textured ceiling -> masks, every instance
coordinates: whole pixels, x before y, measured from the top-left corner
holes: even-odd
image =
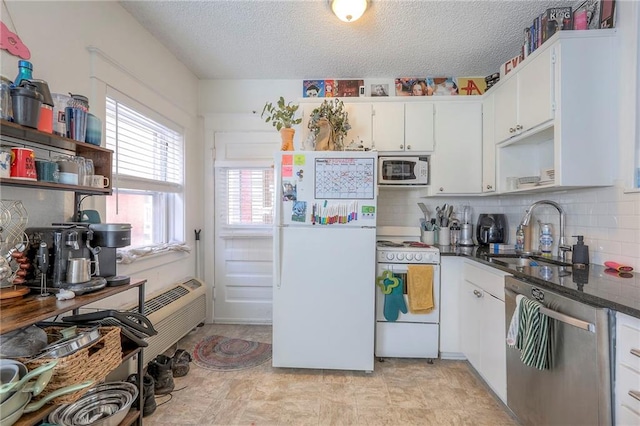
[[[575,5],[575,1],[518,0],[514,1],[452,1],[370,0],[368,9],[360,20],[345,24],[332,14],[328,0],[298,1],[226,0],[204,1],[121,1],[122,6],[200,79],[302,79],[325,78],[388,78],[418,76],[483,76],[497,71],[500,64],[518,54],[523,38],[523,29],[548,7]]]

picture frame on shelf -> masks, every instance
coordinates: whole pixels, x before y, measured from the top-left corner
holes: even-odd
[[[307,98],[310,97],[325,97],[325,80],[303,80],[303,97]]]
[[[389,95],[389,85],[387,84],[371,84],[370,89],[370,96],[375,97],[388,97]]]

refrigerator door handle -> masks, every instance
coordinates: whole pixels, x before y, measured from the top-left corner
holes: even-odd
[[[274,267],[274,278],[276,286],[279,290],[281,288],[282,278],[282,250],[281,241],[282,227],[277,225],[273,236],[274,240],[274,252],[275,256]]]

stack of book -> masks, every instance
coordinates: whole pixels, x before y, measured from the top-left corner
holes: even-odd
[[[615,0],[586,0],[574,9],[571,7],[557,7],[548,9],[533,20],[532,25],[524,29],[524,37],[522,51],[524,57],[533,52],[558,31],[563,30],[585,30],[605,28],[613,28],[615,25]]]

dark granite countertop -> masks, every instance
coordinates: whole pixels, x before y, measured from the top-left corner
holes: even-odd
[[[519,267],[515,269],[489,261],[489,252],[487,247],[439,247],[441,256],[463,256],[507,272],[520,279],[567,296],[573,299],[593,306],[607,308],[640,318],[640,273],[624,273],[625,278],[612,273],[604,266],[592,264],[581,269],[570,266],[529,266]],[[513,250],[499,253],[510,254],[516,254]]]

